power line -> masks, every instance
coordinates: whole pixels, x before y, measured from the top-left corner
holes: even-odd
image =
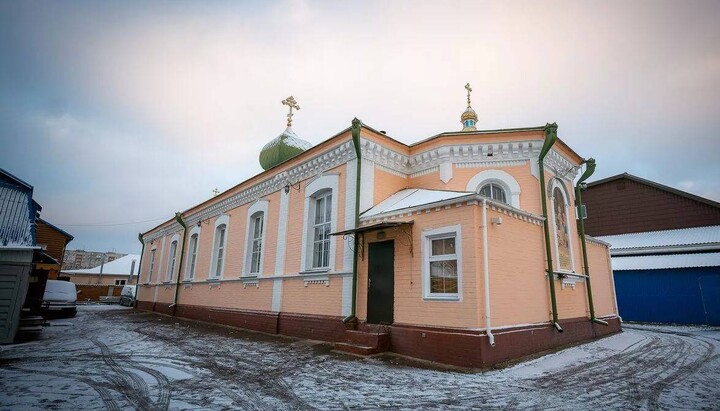
[[[140,221],[136,221],[116,223],[109,223],[87,224],[70,224],[52,223],[57,226],[74,227],[100,227],[115,226],[132,225],[145,223],[157,221],[162,220],[168,220],[173,217],[162,217],[158,218]]]

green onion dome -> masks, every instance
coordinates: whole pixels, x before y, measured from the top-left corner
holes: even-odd
[[[264,146],[260,153],[259,158],[260,163],[265,171],[299,154],[312,147],[312,144],[299,138],[294,132],[291,127],[287,127],[285,131],[281,135],[274,139]]]

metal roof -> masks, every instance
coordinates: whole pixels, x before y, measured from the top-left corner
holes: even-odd
[[[669,247],[688,246],[700,247],[704,245],[720,245],[720,226],[713,226],[697,227],[681,229],[656,231],[604,236],[596,237],[599,239],[611,244],[611,251],[638,249],[663,248]]]
[[[137,275],[140,263],[140,255],[134,254],[130,254],[104,264],[103,269],[103,275]],[[88,269],[66,270],[62,270],[63,273],[78,275],[96,275],[100,273],[100,266]],[[131,267],[133,271],[131,274]],[[133,261],[135,262],[133,267]]]
[[[395,211],[416,207],[422,205],[430,204],[462,197],[475,196],[475,192],[464,192],[422,189],[404,189],[394,194],[363,213],[360,217],[364,218]]]
[[[720,251],[713,253],[677,254],[657,255],[627,256],[617,256],[612,258],[613,271],[636,270],[670,269],[675,268],[710,267],[720,267]]]

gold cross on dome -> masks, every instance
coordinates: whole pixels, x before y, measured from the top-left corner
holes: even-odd
[[[300,110],[300,106],[297,103],[293,96],[291,96],[282,101],[282,105],[287,105],[289,108],[289,112],[287,116],[288,117],[287,126],[290,127],[292,122],[292,118],[293,114],[292,110],[294,109],[296,110]]]
[[[471,101],[470,94],[472,91],[472,89],[469,83],[468,82],[465,86],[465,88],[467,91],[467,98],[468,106],[470,106]]]

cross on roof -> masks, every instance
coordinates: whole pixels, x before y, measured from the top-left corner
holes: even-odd
[[[465,88],[467,91],[467,98],[468,106],[470,106],[471,101],[470,94],[472,91],[472,89],[469,83],[468,82],[465,86]]]
[[[293,108],[296,110],[300,110],[300,106],[297,103],[293,96],[291,96],[282,101],[282,105],[287,105],[289,108],[289,112],[287,116],[288,117],[287,126],[291,127],[293,112],[292,113]]]
[[[213,194],[213,196],[216,196],[221,192],[216,188],[212,190]]]

